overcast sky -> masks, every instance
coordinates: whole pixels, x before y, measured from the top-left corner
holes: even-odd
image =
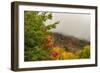
[[[89,41],[90,39],[90,21],[91,23],[90,19],[91,17],[90,16],[92,15],[86,14],[76,14],[62,13],[52,13],[53,17],[52,21],[47,21],[47,23],[52,23],[57,21],[61,21],[60,22],[57,26],[56,29],[52,29],[52,32],[57,32],[65,35],[69,35],[74,36],[78,38],[84,39]]]

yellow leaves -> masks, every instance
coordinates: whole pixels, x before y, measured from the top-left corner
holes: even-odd
[[[74,54],[71,52],[63,52],[62,54],[62,58],[65,59],[73,59],[74,58]]]
[[[53,48],[52,48],[50,52],[51,54],[51,59],[56,60],[60,59],[62,52],[64,51],[63,48],[55,47]]]
[[[67,51],[63,48],[59,47],[55,47],[51,49],[50,50],[50,58],[53,60],[65,60],[76,59],[85,58],[89,58],[90,56],[90,45],[87,45],[83,47],[83,49],[78,50],[80,51],[73,52]]]
[[[60,53],[64,51],[64,49],[63,48],[56,47],[52,48],[51,52],[52,51],[59,52]]]
[[[68,52],[63,49],[65,48],[54,47],[56,48],[52,48],[51,53],[51,59],[55,60],[59,60],[72,59],[74,58],[74,54],[72,52]]]

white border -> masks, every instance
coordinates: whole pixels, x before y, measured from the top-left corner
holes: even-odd
[[[91,64],[95,64],[95,30],[94,32],[95,28],[95,11],[91,9],[92,10],[88,9],[83,9],[69,8],[54,7],[39,6],[29,6],[25,5],[27,6],[20,5],[19,8],[19,31],[18,29],[19,33],[19,40],[18,38],[19,42],[19,46],[18,51],[19,49],[18,53],[19,52],[18,58],[19,56],[19,62],[18,60],[19,64],[19,68],[29,68],[27,67],[31,68],[32,66],[32,68],[37,67],[46,67],[55,66],[70,65],[76,65]],[[91,58],[89,59],[71,60],[64,60],[50,61],[40,61],[28,62],[24,62],[24,12],[25,10],[32,11],[45,11],[60,12],[66,12],[81,13],[90,13],[91,15],[91,34],[90,32],[91,36],[90,34],[91,38]]]

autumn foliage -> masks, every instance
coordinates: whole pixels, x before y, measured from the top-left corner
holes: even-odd
[[[48,12],[37,12],[29,11],[25,11],[24,14],[24,23],[25,25],[24,30],[24,34],[25,40],[24,38],[25,44],[24,42],[25,47],[24,58],[25,61],[34,61],[49,60],[65,60],[74,59],[89,58],[90,56],[90,45],[88,44],[82,45],[84,44],[83,42],[78,44],[76,44],[80,47],[76,47],[74,43],[72,43],[74,42],[65,38],[67,37],[62,37],[61,35],[61,39],[57,40],[55,40],[59,35],[56,37],[54,37],[52,32],[50,32],[51,29],[55,29],[57,25],[58,23],[59,25],[59,21],[52,23],[54,24],[49,23],[51,24],[46,24],[47,19],[48,20],[52,20],[52,14]],[[69,43],[65,43],[65,41],[71,42]],[[71,50],[70,48],[72,48],[76,51]],[[61,42],[59,44],[59,40],[63,42]],[[61,44],[62,43],[64,44]]]

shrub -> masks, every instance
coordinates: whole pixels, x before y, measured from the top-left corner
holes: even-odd
[[[82,52],[81,50],[81,54],[80,57],[83,58],[90,58],[90,45],[85,45],[87,46],[84,46]]]
[[[47,58],[47,51],[44,50],[45,47],[44,46],[46,37],[51,34],[49,33],[51,32],[47,31],[53,28],[56,28],[56,24],[60,23],[58,22],[56,22],[52,24],[48,24],[47,27],[45,22],[48,20],[51,20],[52,19],[52,15],[51,13],[43,12],[38,12],[34,11],[36,12],[30,11],[25,11],[24,14],[24,26],[25,24],[24,28],[24,32],[25,40],[24,38],[25,44],[24,42],[25,48],[25,52],[24,54],[25,58],[24,56],[25,60],[24,58],[25,61],[36,60],[44,60],[44,58]]]

